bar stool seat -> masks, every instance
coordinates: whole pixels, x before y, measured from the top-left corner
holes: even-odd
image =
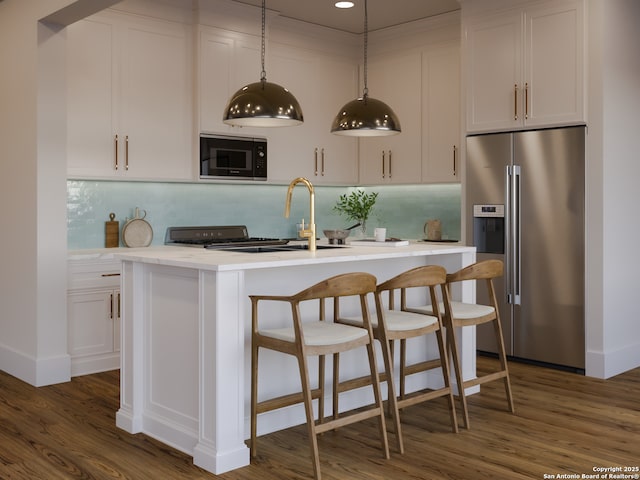
[[[314,322],[305,322],[302,326],[305,344],[309,346],[320,346],[337,345],[362,339],[368,335],[367,331],[362,328],[356,328],[345,325],[325,322],[323,321],[316,321]],[[280,328],[278,329],[259,330],[261,335],[291,343],[295,342],[295,328]]]
[[[395,310],[385,310],[385,316],[386,328],[390,331],[396,331],[400,332],[405,331],[411,331],[432,326],[438,323],[438,317],[424,315],[420,316],[410,312]],[[378,321],[377,314],[371,314],[371,323],[373,328],[378,328]]]

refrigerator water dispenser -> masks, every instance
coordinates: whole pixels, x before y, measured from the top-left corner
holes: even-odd
[[[477,253],[481,253],[504,254],[504,241],[505,237],[504,218],[504,205],[500,204],[480,205],[473,205],[473,233],[474,245],[477,249]]]

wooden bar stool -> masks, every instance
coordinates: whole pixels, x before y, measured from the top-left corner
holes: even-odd
[[[298,403],[304,403],[315,479],[321,478],[317,438],[318,434],[373,417],[378,417],[382,447],[385,458],[389,459],[389,452],[383,406],[376,363],[367,297],[376,291],[376,277],[367,273],[348,273],[329,278],[291,296],[251,295],[252,309],[252,368],[251,391],[251,432],[250,449],[252,458],[256,456],[257,415]],[[322,399],[324,395],[324,356],[363,347],[367,349],[371,383],[374,396],[374,404],[362,409],[326,420],[323,412]],[[258,384],[258,354],[261,347],[294,356],[298,363],[302,392],[261,401],[257,400]],[[328,298],[355,297],[359,297],[361,326],[357,327],[325,321],[324,301]],[[257,306],[263,301],[273,301],[288,302],[291,307],[292,317],[286,320],[289,326],[276,329],[260,329]],[[300,312],[300,303],[315,300],[319,301],[319,316],[312,321],[303,321]],[[319,356],[319,386],[312,390],[307,360],[309,356]],[[313,398],[320,398],[319,419],[315,420],[312,403]]]
[[[440,310],[444,309],[444,318],[448,341],[454,361],[454,367],[466,428],[470,428],[465,389],[469,387],[501,379],[503,380],[509,411],[515,412],[506,356],[499,311],[492,279],[503,275],[504,266],[501,260],[485,260],[468,266],[458,271],[447,275],[447,285],[444,291],[444,297],[439,306]],[[464,381],[460,368],[459,355],[456,339],[456,327],[461,327],[484,324],[489,322],[493,323],[499,357],[500,367],[497,371]],[[450,294],[450,284],[469,280],[478,281],[485,280],[489,297],[489,305],[473,304],[451,301]],[[430,306],[411,308],[409,310],[429,315],[433,315],[434,309]]]
[[[447,397],[449,406],[451,425],[454,432],[458,431],[453,392],[450,380],[447,351],[443,333],[443,321],[441,313],[437,307],[432,315],[428,315],[407,311],[407,293],[412,289],[428,289],[429,300],[438,306],[437,288],[445,288],[446,270],[439,266],[421,266],[402,273],[378,285],[376,289],[376,315],[372,315],[371,320],[374,336],[380,343],[385,366],[385,377],[388,388],[388,401],[395,427],[400,451],[404,452],[399,415],[399,409],[441,397]],[[431,334],[436,334],[439,353],[438,357],[407,366],[406,353],[406,339],[425,336]],[[405,390],[405,380],[406,376],[434,369],[441,369],[444,387],[436,389],[427,389],[409,394]],[[400,341],[400,392],[397,396],[394,383],[393,347],[396,340]],[[336,321],[350,325],[361,325],[361,320],[353,317],[343,317],[336,311]],[[395,293],[400,290],[400,308],[396,310]],[[383,296],[388,293],[388,309],[383,306]],[[341,385],[336,385],[333,392],[341,390]],[[338,362],[334,359],[334,369]],[[337,410],[336,404],[333,411]]]

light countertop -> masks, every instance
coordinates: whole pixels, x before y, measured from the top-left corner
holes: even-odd
[[[408,257],[413,256],[441,255],[471,252],[475,252],[475,247],[465,246],[459,243],[436,243],[417,241],[411,241],[405,246],[355,246],[347,245],[329,249],[320,249],[313,253],[305,250],[297,251],[265,252],[255,253],[232,252],[223,250],[172,246],[157,246],[141,248],[122,248],[79,250],[69,252],[69,259],[79,261],[97,259],[103,260],[112,259],[216,271],[246,270],[310,264],[331,263]],[[327,244],[321,241],[317,245]]]

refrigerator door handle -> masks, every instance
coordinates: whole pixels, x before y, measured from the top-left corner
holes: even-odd
[[[512,168],[512,189],[513,231],[513,255],[512,259],[513,281],[513,302],[516,306],[521,304],[521,167],[515,164]]]
[[[521,283],[520,258],[520,166],[512,165],[514,166],[507,165],[505,173],[505,182],[506,226],[505,230],[506,240],[505,270],[506,300],[508,304],[520,304],[520,287]]]

